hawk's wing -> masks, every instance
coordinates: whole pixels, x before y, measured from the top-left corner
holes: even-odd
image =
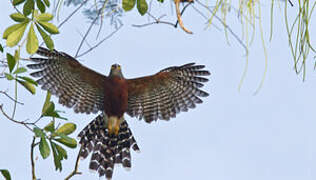
[[[181,111],[188,111],[189,108],[194,108],[196,104],[202,103],[202,100],[198,97],[205,97],[209,94],[199,89],[208,81],[208,79],[200,76],[206,76],[210,75],[209,71],[203,70],[204,65],[195,65],[195,63],[191,63],[180,66],[176,66],[167,68],[154,75],[145,77],[127,80],[128,86],[128,104],[127,113],[131,116],[145,119],[146,122],[151,122],[158,119],[167,120],[174,116]]]
[[[38,77],[41,78],[37,80],[38,84],[42,86],[42,89],[47,90],[53,94],[59,96],[59,103],[60,103],[68,107],[74,107],[75,112],[88,113],[92,112],[95,113],[99,110],[102,110],[103,108],[104,91],[105,81],[107,81],[107,77],[87,68],[79,63],[77,60],[63,52],[53,51],[40,47],[36,53],[46,58],[31,58],[31,62],[32,61],[36,63],[27,65],[30,69],[34,69],[39,70],[30,74],[34,77]]]

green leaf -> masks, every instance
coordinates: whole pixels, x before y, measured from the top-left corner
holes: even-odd
[[[40,0],[36,0],[36,2],[37,6],[41,13],[44,13],[46,9],[44,3]]]
[[[49,0],[44,0],[44,2],[48,8],[50,5],[50,4]]]
[[[58,152],[58,154],[60,154],[63,159],[67,159],[68,155],[67,157],[67,152],[64,148],[57,144],[55,144]]]
[[[136,3],[136,0],[123,0],[122,4],[123,8],[125,11],[129,11],[132,10]]]
[[[51,101],[50,103],[51,95],[51,94],[48,90],[46,96],[42,109],[42,114],[44,114],[47,110],[49,108]]]
[[[52,34],[57,34],[59,33],[58,29],[54,24],[42,21],[37,21],[46,31]]]
[[[67,135],[68,135],[75,131],[76,129],[76,124],[72,123],[65,123],[65,124],[61,126],[61,127],[56,130],[56,133],[61,133]]]
[[[27,19],[28,18],[23,15],[24,14],[19,13],[14,13],[10,15],[11,19],[12,19],[17,22],[21,22],[29,20]]]
[[[53,15],[48,13],[43,13],[39,15],[38,15],[36,19],[39,21],[44,21],[45,22],[49,21],[53,19]]]
[[[44,130],[50,132],[54,132],[55,130],[55,124],[54,126],[55,122],[53,119],[49,124],[44,127]]]
[[[45,137],[45,133],[42,131],[43,130],[37,127],[34,127],[33,129],[33,133],[34,132],[36,137]]]
[[[37,51],[39,46],[37,37],[34,30],[34,26],[32,22],[27,38],[27,42],[26,47],[27,51],[29,54],[33,54]]]
[[[3,52],[3,48],[1,44],[0,45],[0,52],[4,53]]]
[[[7,73],[5,73],[5,76],[7,80],[13,80],[14,78],[11,74]]]
[[[44,136],[42,136],[41,139],[39,146],[39,150],[41,155],[43,158],[44,159],[46,159],[50,154],[50,149],[46,140]]]
[[[147,12],[148,8],[148,6],[146,0],[137,0],[137,7],[138,11],[142,16]]]
[[[53,153],[54,162],[55,166],[55,170],[60,170],[60,171],[62,170],[62,166],[61,161],[62,159],[62,155],[59,155],[56,145],[58,145],[53,142],[51,140],[50,142]]]
[[[32,10],[34,10],[34,0],[26,0],[26,1],[23,7],[23,13],[25,16],[29,16],[27,15],[31,14]]]
[[[163,0],[157,0],[158,2],[163,3],[165,1]]]
[[[14,68],[16,64],[16,60],[15,59],[11,54],[8,53],[6,54],[8,66],[9,68],[9,72],[11,73]]]
[[[16,6],[24,2],[26,0],[13,0],[13,5]]]
[[[12,47],[18,44],[18,43],[21,39],[23,36],[28,23],[29,22],[24,22],[26,23],[21,23],[22,26],[21,26],[8,35],[7,40],[6,42],[7,46]]]
[[[4,176],[5,180],[11,180],[11,177],[9,171],[5,169],[0,169],[1,174]]]
[[[76,148],[77,144],[76,140],[67,136],[63,134],[59,134],[57,135],[61,138],[53,139],[67,146],[68,147],[72,148]]]
[[[28,82],[37,86],[38,85],[37,82],[32,79],[28,77],[23,76],[19,76],[17,77]]]
[[[18,74],[22,73],[27,72],[27,69],[23,67],[21,67],[17,69],[12,73],[14,74]]]
[[[26,81],[17,80],[20,84],[26,88],[30,93],[35,94],[36,92],[35,86],[33,84]]]
[[[20,56],[20,50],[15,50],[14,57],[17,63],[18,60],[19,62]]]
[[[43,108],[42,116],[52,116],[55,111],[55,106],[53,102],[49,102],[49,103],[45,108],[44,110]]]
[[[46,45],[50,50],[53,50],[54,48],[54,43],[50,36],[46,34],[44,30],[42,30],[42,28],[38,25],[36,23],[37,28],[40,33],[40,34]]]
[[[20,24],[15,24],[11,26],[10,26],[4,31],[3,35],[3,39],[7,39],[10,34],[20,28],[25,24],[22,23],[18,23]]]

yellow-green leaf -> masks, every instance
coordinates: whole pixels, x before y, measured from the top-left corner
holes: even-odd
[[[65,149],[59,145],[58,144],[54,144],[56,145],[56,148],[58,152],[62,157],[63,159],[67,159],[67,153]]]
[[[33,131],[36,137],[44,137],[45,135],[46,134],[42,131],[43,130],[37,127],[35,127],[34,126]]]
[[[7,73],[5,73],[5,76],[7,80],[13,80],[14,78],[11,74]]]
[[[27,69],[23,67],[21,67],[17,69],[12,73],[14,74],[18,74],[23,73],[27,71]]]
[[[46,31],[52,34],[57,34],[59,33],[58,29],[54,24],[42,21],[37,21]]]
[[[28,23],[20,23],[23,25],[21,26],[17,29],[12,32],[8,35],[7,40],[6,42],[7,46],[12,47],[18,44],[18,43],[22,38],[23,36]]]
[[[26,0],[26,1],[23,7],[23,13],[25,16],[29,16],[27,15],[31,14],[32,10],[34,10],[34,0]]]
[[[43,128],[45,129],[43,130],[50,132],[54,132],[55,130],[55,121],[53,120]]]
[[[11,19],[12,19],[17,22],[22,22],[28,20],[27,17],[26,18],[23,14],[19,13],[14,13],[10,15]]]
[[[136,3],[136,0],[123,0],[122,4],[123,8],[125,11],[129,11],[132,10]]]
[[[62,161],[62,155],[60,154],[59,153],[56,146],[58,145],[50,140],[51,147],[53,152],[53,156],[55,167],[56,170],[60,170],[61,171],[62,169],[61,159]]]
[[[38,25],[36,23],[36,26],[38,30],[40,33],[40,34],[46,45],[50,50],[53,50],[54,48],[54,43],[50,36],[46,34],[44,30],[42,30],[42,28]]]
[[[65,135],[61,134],[59,134],[59,137],[61,138],[53,139],[67,146],[68,147],[72,148],[76,148],[77,144],[76,140]]]
[[[49,21],[53,19],[53,15],[49,13],[43,13],[39,15],[38,15],[36,19],[39,21],[44,21],[45,22]]]
[[[20,50],[16,49],[18,50],[15,50],[14,59],[15,57],[16,62],[18,62],[20,58]]]
[[[138,11],[142,16],[147,12],[148,8],[148,6],[146,0],[137,0],[137,7]]]
[[[48,106],[52,106],[49,104],[51,104],[50,100],[51,96],[51,94],[48,90],[46,96],[42,109],[42,114],[43,114],[48,111],[46,110],[51,107]]]
[[[61,127],[56,130],[57,133],[61,133],[67,135],[68,135],[75,131],[76,129],[76,124],[72,123],[65,123],[65,124],[61,126]]]
[[[9,27],[4,31],[3,35],[3,39],[7,39],[10,34],[20,28],[25,24],[21,23],[18,23],[20,24],[15,24]]]
[[[34,30],[34,26],[32,22],[27,38],[27,40],[26,49],[29,54],[34,54],[37,50],[39,46],[37,37]]]
[[[40,153],[44,160],[45,159],[50,155],[50,149],[46,140],[44,136],[42,136],[41,139],[39,146]]]
[[[14,68],[16,64],[16,60],[15,59],[11,54],[8,53],[6,54],[8,66],[9,68],[9,72],[11,73]]]
[[[44,13],[46,9],[44,3],[40,0],[36,0],[36,2],[37,6],[41,13]]]
[[[48,8],[50,5],[50,4],[49,0],[44,0],[44,2]]]
[[[5,180],[11,180],[11,177],[9,171],[5,169],[0,169],[1,174],[4,176]]]
[[[13,5],[15,6],[20,4],[24,2],[26,0],[13,0]]]
[[[31,83],[24,81],[18,80],[19,83],[27,89],[30,93],[35,94],[36,92],[35,86]]]
[[[18,78],[19,78],[26,81],[27,82],[28,82],[35,85],[36,86],[37,86],[37,82],[30,78],[25,76],[18,76]]]

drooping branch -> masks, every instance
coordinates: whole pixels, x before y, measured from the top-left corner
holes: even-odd
[[[194,1],[192,0],[174,0],[175,5],[176,9],[177,18],[180,26],[185,32],[189,34],[193,34],[192,31],[191,31],[184,27],[184,25],[181,17],[182,13],[181,14],[180,9],[179,5],[180,7],[180,2],[187,2],[191,3]]]

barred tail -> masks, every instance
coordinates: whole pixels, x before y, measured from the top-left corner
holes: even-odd
[[[80,157],[84,159],[88,156],[90,152],[93,152],[90,163],[89,169],[97,171],[100,177],[105,175],[107,179],[111,179],[113,173],[115,163],[122,164],[126,168],[131,168],[131,160],[130,147],[135,151],[139,151],[139,148],[126,121],[125,120],[121,123],[118,135],[113,134],[109,134],[106,124],[107,118],[102,114],[98,116],[81,131],[78,136],[80,139],[81,149],[80,153]]]

